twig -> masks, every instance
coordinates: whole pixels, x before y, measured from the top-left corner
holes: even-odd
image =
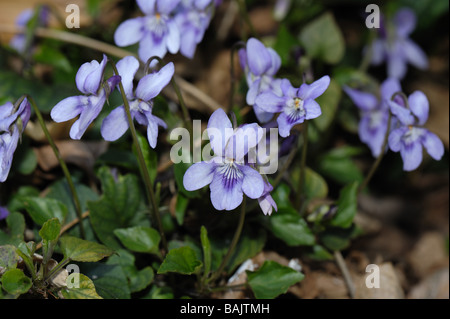
[[[343,275],[345,284],[346,284],[349,295],[351,299],[354,299],[355,295],[355,288],[348,269],[346,265],[345,261],[340,251],[334,251],[334,256],[337,264],[341,271]]]
[[[128,56],[138,56],[134,53],[129,51],[104,42],[70,32],[41,27],[35,29],[35,35],[39,37],[59,40],[68,43],[70,43],[85,47],[102,52],[108,55],[120,58]],[[179,76],[173,75],[180,88],[206,106],[212,112],[222,107],[221,105],[211,97],[199,89],[189,82]],[[18,34],[26,32],[26,28],[16,26],[4,25],[0,25],[0,33],[9,33]]]

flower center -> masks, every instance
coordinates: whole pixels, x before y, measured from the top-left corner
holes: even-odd
[[[232,188],[237,180],[241,179],[243,177],[243,173],[241,171],[237,166],[234,161],[235,160],[225,160],[225,163],[218,167],[218,171],[217,171],[221,176],[222,174],[224,186],[228,188]]]
[[[298,98],[294,98],[294,106],[296,110],[301,109],[303,110],[304,101],[302,99]]]

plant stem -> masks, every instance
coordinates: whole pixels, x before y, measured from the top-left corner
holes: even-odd
[[[349,295],[351,299],[354,299],[355,295],[355,288],[348,269],[346,265],[345,261],[340,251],[334,251],[334,255],[336,262],[342,273],[344,278],[345,283],[347,287]]]
[[[44,281],[48,281],[50,279],[60,270],[70,262],[70,258],[66,258],[68,259],[63,259],[59,264],[54,267],[46,277],[44,277]]]
[[[27,95],[23,97],[26,97],[32,106],[35,112],[41,127],[62,169],[68,183],[70,191],[72,195],[78,219],[82,221],[82,210],[80,202],[73,182],[68,168],[49,132],[47,128],[44,120],[41,113],[32,97]],[[85,239],[85,232],[84,227],[82,222],[79,223],[80,230],[80,234],[81,238]]]
[[[221,263],[219,267],[207,281],[208,282],[214,281],[216,279],[220,276],[224,269],[227,265],[235,249],[238,242],[244,225],[246,210],[246,197],[244,196],[241,208],[241,211],[239,221],[234,236],[230,245],[227,253]]]
[[[291,164],[298,150],[298,148],[296,144],[291,150],[286,161],[281,169],[278,173],[272,185],[275,190],[276,188],[281,181],[281,178],[282,180],[284,174],[287,170]]]
[[[141,173],[144,181],[147,197],[153,208],[153,217],[156,221],[159,230],[164,251],[163,255],[168,252],[167,243],[163,229],[162,223],[156,198],[154,191],[153,186],[145,161],[141,147],[140,147],[137,135],[132,116],[131,115],[130,106],[123,87],[122,81],[119,81],[118,85],[119,85],[121,95],[123,100],[129,126],[132,137],[136,150]],[[119,73],[114,62],[110,59],[109,59],[115,74],[119,76]]]
[[[232,45],[230,52],[230,89],[229,106],[229,110],[231,111],[233,107],[234,103],[235,89],[235,81],[236,83],[234,64],[234,57],[236,49],[238,49],[242,47],[245,47],[245,43],[241,41],[240,41]]]
[[[300,167],[300,173],[297,190],[297,195],[295,204],[295,208],[296,208],[298,212],[301,209],[304,196],[303,197],[304,184],[306,165],[307,150],[308,142],[308,123],[306,120],[303,125],[304,125],[303,132],[302,131],[303,136],[303,140],[302,151]]]

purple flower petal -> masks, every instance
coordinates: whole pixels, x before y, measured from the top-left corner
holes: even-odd
[[[271,76],[275,76],[276,72],[277,73],[281,66],[281,58],[276,51],[271,48],[267,48],[271,58],[271,65],[269,69],[267,70],[266,74]]]
[[[166,14],[170,14],[180,2],[180,0],[156,0],[157,6],[157,11],[160,13]]]
[[[257,97],[257,96],[260,92],[260,86],[261,80],[262,79],[258,78],[249,85],[249,89],[246,96],[246,100],[247,104],[253,106]]]
[[[255,123],[251,124],[246,124],[241,127],[239,127],[233,135],[228,141],[225,148],[225,156],[228,158],[232,158],[239,162],[243,161],[244,156],[248,153],[250,149],[254,148],[259,142],[263,136],[263,130],[258,124]]]
[[[162,90],[171,80],[174,73],[174,63],[170,62],[167,64],[156,73],[149,74],[142,78],[139,82],[136,89],[136,97],[144,101],[149,101],[158,95]]]
[[[417,44],[412,41],[408,39],[403,42],[403,46],[402,46],[405,57],[408,62],[419,69],[423,70],[428,68],[428,59],[425,53]]]
[[[410,110],[402,106],[401,106],[395,102],[390,100],[388,103],[390,107],[390,109],[393,115],[395,115],[400,122],[405,125],[413,125],[415,120]]]
[[[285,98],[276,95],[270,91],[259,94],[256,99],[254,104],[264,111],[272,113],[277,113],[282,111],[285,104]]]
[[[106,55],[103,55],[103,59],[100,63],[95,60],[88,62],[84,63],[79,69],[76,75],[76,84],[78,89],[82,92],[86,94],[96,94],[100,86],[102,80],[104,69],[106,65],[107,59]]]
[[[121,76],[121,81],[124,88],[125,93],[128,99],[134,99],[133,88],[133,83],[134,77],[140,65],[138,60],[132,56],[128,56],[118,61],[116,66],[120,76]]]
[[[387,69],[388,77],[400,79],[404,78],[405,75],[407,71],[407,64],[404,58],[401,53],[399,53],[395,52],[390,54],[388,58],[387,63],[388,71]]]
[[[396,78],[388,78],[381,84],[380,89],[382,99],[386,102],[386,101],[391,100],[393,95],[398,92],[402,91],[400,83],[398,79]]]
[[[299,97],[305,101],[308,99],[315,99],[324,93],[328,87],[330,83],[330,77],[326,75],[327,76],[324,76],[318,80],[310,84],[302,84],[299,89],[298,96]]]
[[[417,117],[419,126],[420,125],[424,125],[426,122],[428,118],[429,110],[429,104],[428,100],[426,96],[423,92],[419,91],[415,91],[408,97],[408,101],[411,112]]]
[[[408,130],[408,128],[406,127],[401,127],[397,129],[394,129],[389,135],[388,140],[388,144],[390,149],[395,152],[399,152],[401,150],[402,146],[402,139]]]
[[[263,193],[264,189],[264,181],[262,177],[259,172],[247,165],[238,166],[244,175],[242,186],[242,190],[249,198],[256,199],[260,197]]]
[[[155,13],[155,8],[156,0],[136,0],[137,3],[142,12],[146,14],[147,15],[151,15]]]
[[[103,138],[107,141],[114,141],[118,139],[127,131],[129,127],[125,110],[123,105],[116,108],[103,120],[101,128],[101,134]]]
[[[208,134],[210,141],[211,147],[215,154],[219,156],[223,154],[226,144],[229,139],[233,134],[233,129],[232,124],[228,117],[223,109],[217,109],[211,116],[208,122],[207,129]]]
[[[0,220],[6,219],[10,213],[9,212],[7,208],[7,207],[0,206]]]
[[[373,109],[377,107],[379,103],[377,97],[372,94],[364,92],[344,86],[343,88],[344,90],[353,102],[359,109],[364,110],[369,110]]]
[[[294,88],[291,83],[288,79],[282,79],[280,85],[282,93],[285,97],[289,97],[291,98],[298,97],[297,92],[298,94],[298,89]]]
[[[194,56],[197,45],[195,41],[196,34],[194,29],[188,29],[183,32],[183,37],[181,37],[180,50],[181,54],[188,58],[192,59]]]
[[[406,171],[410,171],[414,170],[419,166],[422,161],[423,152],[422,150],[422,146],[421,144],[417,142],[407,144],[403,142],[402,147],[400,150],[401,156],[403,160],[403,169]]]
[[[416,24],[416,16],[413,10],[408,8],[401,8],[395,15],[393,21],[394,24],[396,29],[396,33],[399,37],[404,38],[405,38],[410,35],[415,28]]]
[[[212,182],[214,175],[214,171],[217,165],[213,161],[209,162],[201,162],[195,163],[187,169],[183,178],[183,184],[186,190],[191,191],[197,190],[202,188],[207,185],[208,185]]]
[[[20,134],[18,127],[14,124],[12,133],[6,132],[0,135],[0,182],[4,182],[7,178],[12,165],[13,155],[17,147],[18,142]]]
[[[156,39],[151,33],[145,33],[139,44],[138,54],[140,59],[145,62],[152,57],[155,56],[162,58],[167,54],[167,48],[166,41],[161,38]],[[153,66],[156,64],[156,60],[150,65]]]
[[[286,137],[290,135],[290,131],[293,126],[297,124],[296,122],[293,122],[289,119],[287,114],[286,113],[282,113],[278,116],[277,121],[279,129],[279,133],[281,137]],[[300,123],[300,122],[301,121],[297,122]]]
[[[242,203],[243,197],[242,187],[243,179],[242,172],[238,171],[235,166],[230,168],[228,163],[216,168],[213,179],[210,186],[211,192],[211,201],[216,210],[232,210],[238,207]]]
[[[322,114],[322,112],[320,106],[315,100],[309,99],[304,102],[304,107],[306,112],[305,119],[307,120],[316,118]]]
[[[180,49],[180,45],[181,39],[180,31],[175,21],[168,21],[167,24],[168,32],[166,36],[166,43],[168,51],[173,54],[177,53]]]
[[[123,47],[131,45],[138,42],[143,38],[144,34],[144,23],[145,19],[141,17],[131,19],[127,20],[121,23],[116,30],[114,36],[114,40],[117,46]]]
[[[374,65],[379,65],[385,60],[386,44],[384,40],[380,39],[375,39],[372,43],[369,50],[371,50],[371,63]]]
[[[423,145],[431,157],[436,160],[440,160],[444,154],[444,146],[442,142],[437,135],[427,130],[423,137]]]
[[[274,113],[263,111],[259,106],[255,104],[253,107],[254,112],[257,119],[260,123],[266,123],[270,121],[274,116]]]
[[[106,96],[104,90],[102,90],[102,94],[98,96],[91,96],[87,97],[88,101],[87,106],[83,110],[79,118],[72,126],[69,134],[72,139],[77,140],[81,139],[83,135],[92,122],[96,119],[98,115],[101,111],[106,101]]]
[[[262,42],[254,38],[250,38],[247,42],[247,61],[250,70],[254,75],[259,76],[265,73],[271,66],[272,57]]]
[[[72,96],[74,97],[69,97],[61,101],[56,105],[52,109],[50,114],[53,121],[58,123],[67,121],[76,117],[80,114],[85,106],[88,102],[88,97],[82,96]]]
[[[0,107],[0,133],[1,133],[5,131],[9,131],[9,128],[12,124],[17,118],[19,114],[19,112],[14,112],[16,113],[12,114],[14,107],[12,103],[8,101],[7,103],[1,106]]]

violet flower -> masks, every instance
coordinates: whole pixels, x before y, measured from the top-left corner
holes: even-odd
[[[26,47],[26,34],[18,34],[12,38],[9,45],[21,54],[25,53]],[[28,23],[33,17],[35,10],[30,8],[26,9],[20,13],[15,22],[16,26],[21,27],[26,27]],[[49,17],[49,8],[43,4],[40,9],[38,20],[38,25],[44,27],[48,25]]]
[[[387,71],[388,77],[402,79],[405,75],[407,71],[407,65],[408,63],[420,69],[426,69],[428,66],[427,56],[419,46],[408,37],[416,27],[416,16],[413,10],[407,8],[403,8],[396,13],[392,20],[384,23],[380,29],[380,37],[373,42],[370,48],[372,59],[371,64],[378,65],[385,61],[387,62]]]
[[[10,102],[0,106],[0,182],[6,181],[12,164],[14,153],[17,147],[20,136],[23,132],[29,120],[31,113],[31,107],[27,99],[25,98],[18,107],[17,110],[14,110],[14,105]]]
[[[427,122],[429,111],[429,103],[427,98],[423,92],[419,91],[414,91],[408,98],[409,109],[399,104],[395,101],[389,101],[390,110],[396,117],[400,123],[400,127],[393,130],[389,135],[388,142],[390,149],[395,152],[400,152],[403,162],[403,169],[406,171],[411,171],[417,168],[422,161],[423,155],[422,146],[426,149],[429,155],[436,160],[440,160],[444,153],[444,147],[442,142],[437,135],[422,127]]]
[[[273,187],[268,181],[264,181],[264,190],[262,195],[258,198],[258,202],[262,211],[263,211],[264,215],[271,215],[274,208],[276,212],[277,210],[277,206],[270,193],[273,189]]]
[[[259,143],[263,135],[262,130],[256,123],[244,125],[234,130],[232,124],[226,114],[222,109],[218,109],[211,116],[208,123],[207,130],[210,140],[211,147],[215,155],[211,160],[199,162],[192,165],[186,172],[183,179],[183,184],[187,191],[191,191],[199,189],[210,184],[211,195],[210,195],[213,206],[218,210],[233,210],[241,204],[244,194],[253,199],[258,199],[264,194],[264,181],[260,173],[251,166],[245,160],[246,154]]]
[[[181,0],[136,0],[139,7],[146,16],[129,19],[120,24],[116,30],[114,35],[115,43],[119,46],[124,47],[139,42],[138,56],[144,62],[153,56],[164,57],[168,51],[173,54],[177,53],[180,48],[180,42],[181,36],[180,31],[176,22],[173,18],[173,13]]]
[[[247,42],[245,49],[239,50],[239,57],[241,66],[245,73],[247,84],[249,88],[246,97],[247,104],[253,106],[254,111],[257,118],[261,123],[265,123],[271,120],[274,116],[273,112],[269,112],[265,111],[255,102],[258,95],[263,92],[271,91],[275,94],[280,96],[282,95],[281,84],[281,80],[273,78],[281,66],[281,59],[277,53],[271,48],[265,47],[263,43],[254,38],[250,38]]]
[[[6,219],[10,213],[9,212],[7,208],[7,207],[0,206],[0,220]]]
[[[321,115],[321,110],[320,105],[314,100],[324,93],[329,86],[330,80],[330,76],[325,76],[310,84],[303,83],[299,88],[294,88],[287,79],[283,79],[281,83],[282,96],[277,95],[271,91],[264,92],[258,95],[256,99],[255,104],[263,110],[270,113],[277,113],[281,112],[277,119],[280,136],[285,137],[289,136],[291,128],[295,125],[302,123],[306,120],[314,119]]]
[[[212,0],[182,0],[179,6],[176,14],[174,18],[178,26],[181,35],[180,50],[181,54],[188,58],[193,59],[197,45],[201,42],[210,23],[213,15],[214,8]]]
[[[391,78],[385,80],[380,87],[380,98],[373,94],[361,91],[344,86],[343,88],[353,102],[360,109],[360,121],[358,127],[359,138],[369,147],[374,157],[378,157],[381,153],[388,126],[389,114],[389,107],[388,102],[396,92],[401,91],[400,83],[397,79]],[[395,118],[391,118],[391,132],[395,125]],[[397,103],[402,103],[401,98],[399,102]]]
[[[119,76],[114,76],[107,80],[107,91],[102,85],[103,74],[107,61],[107,57],[103,54],[103,59],[100,63],[95,60],[83,64],[79,69],[76,75],[76,83],[77,87],[84,95],[69,97],[61,101],[52,108],[50,115],[55,122],[64,122],[72,119],[80,115],[79,119],[72,125],[70,132],[71,139],[79,140],[85,132],[89,126],[97,117],[101,111],[105,103],[108,96],[114,88],[119,80]]]
[[[164,121],[152,114],[152,109],[153,105],[152,101],[170,81],[174,73],[174,64],[171,62],[164,66],[159,72],[146,75],[138,82],[135,92],[133,89],[133,81],[135,74],[139,68],[139,61],[131,55],[120,60],[116,66],[119,73],[122,79],[122,84],[129,103],[131,116],[141,125],[147,126],[147,135],[150,146],[155,149],[157,142],[158,130],[158,126],[167,127]],[[103,121],[101,129],[101,133],[104,139],[108,141],[115,141],[123,135],[129,127],[124,105],[121,105],[113,110]]]

